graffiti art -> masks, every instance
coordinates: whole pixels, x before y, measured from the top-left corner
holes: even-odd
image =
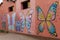
[[[16,21],[16,31],[20,31],[20,27],[21,25],[20,21]]]
[[[2,28],[5,29],[6,29],[6,13],[2,18]]]
[[[17,31],[21,32],[20,31],[21,24],[19,19],[17,15],[16,17],[16,31]]]
[[[44,31],[44,23],[48,24],[47,25],[47,28],[50,34],[54,36],[58,36],[57,35],[56,31],[55,26],[52,22],[53,21],[56,19],[56,13],[58,2],[57,1],[53,3],[50,7],[48,11],[48,13],[46,17],[45,19],[45,17],[42,10],[38,5],[37,7],[37,11],[38,15],[37,13],[38,17],[37,15],[38,19],[38,20],[42,21],[41,22],[38,27],[39,31],[42,32]]]
[[[23,13],[20,13],[21,21],[21,26],[22,24],[21,29],[22,33],[24,29],[25,26],[30,34],[31,23],[32,21],[32,16],[33,10],[29,10],[26,16],[26,18]]]
[[[8,21],[8,30],[10,30],[14,31],[15,27],[14,29],[15,19],[15,17],[16,13],[14,13],[13,12],[12,17],[8,14],[7,13]]]

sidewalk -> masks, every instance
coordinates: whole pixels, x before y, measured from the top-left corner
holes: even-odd
[[[58,40],[56,39],[52,39],[40,37],[39,38],[30,36],[23,35],[11,33],[0,33],[0,40]]]

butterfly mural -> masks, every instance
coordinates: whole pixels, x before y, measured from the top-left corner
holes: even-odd
[[[20,31],[21,23],[17,15],[16,17],[16,31]]]
[[[14,31],[14,29],[15,19],[16,13],[13,13],[11,17],[8,13],[7,15],[8,19],[8,30],[10,30]]]
[[[23,32],[25,26],[30,34],[30,29],[32,20],[32,16],[33,10],[31,8],[31,11],[30,9],[25,17],[23,13],[20,13],[21,21],[21,31]]]
[[[5,13],[1,19],[2,19],[2,28],[5,29],[6,29],[6,15]]]
[[[39,32],[43,32],[44,30],[44,23],[48,24],[47,25],[47,28],[50,34],[54,36],[58,36],[57,35],[56,31],[55,26],[52,22],[53,21],[56,19],[56,13],[58,2],[57,1],[55,2],[51,5],[49,9],[46,17],[44,15],[42,10],[38,5],[37,7],[37,11],[38,15],[37,13],[38,17],[37,15],[38,19],[39,20],[42,22],[38,25],[38,28]]]

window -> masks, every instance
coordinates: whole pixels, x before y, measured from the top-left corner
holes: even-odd
[[[15,2],[17,0],[6,0],[9,2]]]
[[[10,0],[6,0],[8,1]]]
[[[13,0],[11,1],[15,3],[16,1],[17,0]]]
[[[15,0],[9,0],[12,1],[17,1]]]
[[[21,3],[23,9],[25,9],[29,8],[29,6],[30,0],[28,0]]]
[[[30,0],[26,0],[29,2],[30,2]]]
[[[9,0],[11,1],[13,0]]]
[[[13,11],[13,7],[15,6],[11,6],[10,8],[9,6],[9,12],[12,12]]]

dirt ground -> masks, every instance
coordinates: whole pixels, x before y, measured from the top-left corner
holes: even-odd
[[[57,40],[59,39],[54,39],[42,37],[38,37],[25,35],[12,33],[0,33],[0,40]]]

